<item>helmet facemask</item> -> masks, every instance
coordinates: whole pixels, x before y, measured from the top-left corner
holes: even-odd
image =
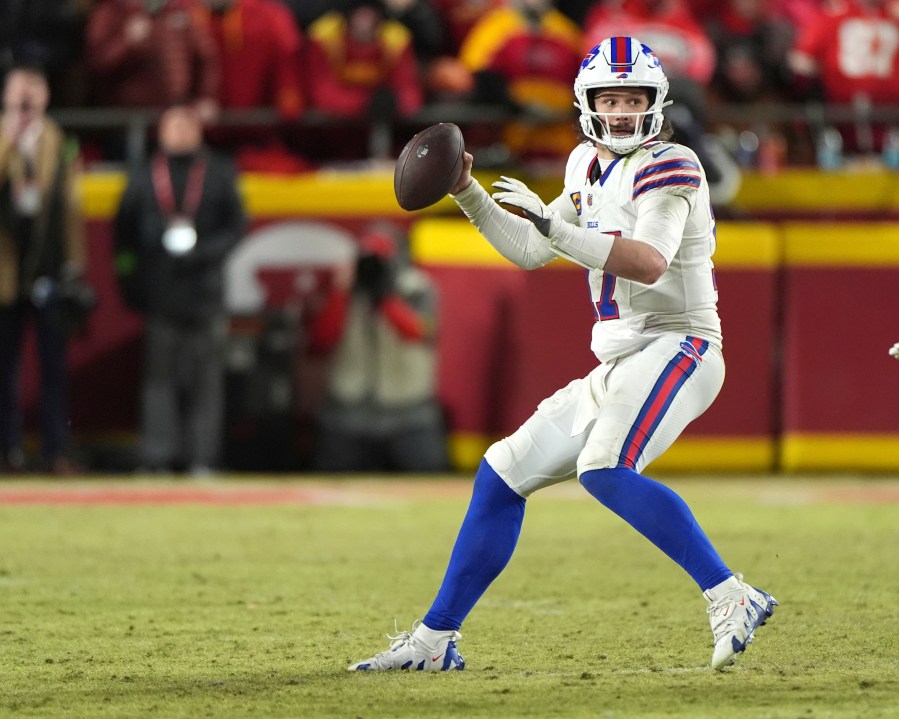
[[[580,124],[584,135],[619,155],[628,154],[644,143],[658,135],[662,128],[664,118],[662,109],[672,103],[664,101],[668,90],[668,82],[659,61],[649,48],[633,38],[615,37],[606,40],[594,47],[584,60],[574,84],[576,100],[575,105],[580,111]],[[620,113],[633,116],[635,121],[633,132],[626,135],[614,135],[608,119],[618,113],[598,113],[593,102],[596,95],[604,89],[617,89],[621,88],[638,88],[647,91],[649,96],[649,106],[647,110],[639,113]]]

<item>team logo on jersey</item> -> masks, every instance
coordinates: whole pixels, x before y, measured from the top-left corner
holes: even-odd
[[[576,210],[578,216],[580,216],[582,211],[581,196],[580,190],[569,194]]]
[[[592,193],[588,193],[586,202],[588,207],[592,207],[593,201],[593,193],[591,192]]]
[[[598,229],[599,227],[599,222],[597,221],[588,221],[586,225],[588,229]]]

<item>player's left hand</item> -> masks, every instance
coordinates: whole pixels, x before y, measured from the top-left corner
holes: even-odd
[[[522,182],[517,179],[501,176],[501,180],[493,183],[493,187],[501,191],[492,194],[493,199],[502,204],[511,205],[522,210],[527,217],[532,221],[540,233],[546,237],[550,237],[552,233],[551,225],[557,217],[557,213],[546,205],[537,194],[532,191]]]
[[[898,342],[893,345],[893,346],[889,351],[890,356],[895,357],[893,358],[899,359],[899,342]]]

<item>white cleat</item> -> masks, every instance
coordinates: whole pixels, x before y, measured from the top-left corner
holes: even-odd
[[[772,596],[763,591],[744,583],[740,574],[736,574],[735,578],[740,586],[713,597],[712,589],[703,594],[710,603],[707,609],[714,638],[715,645],[710,665],[714,669],[721,669],[732,664],[738,654],[742,653],[753,640],[756,629],[764,624],[773,613],[778,603]]]
[[[459,671],[465,668],[464,660],[457,650],[456,642],[462,639],[459,631],[445,631],[434,647],[427,646],[415,630],[422,624],[418,620],[413,626],[413,632],[403,632],[393,636],[387,635],[391,642],[389,649],[370,658],[348,666],[348,671],[372,671],[399,670],[426,671]]]

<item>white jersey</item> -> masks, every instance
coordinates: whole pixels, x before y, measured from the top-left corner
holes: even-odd
[[[649,286],[598,270],[590,270],[588,276],[592,300],[597,320],[592,331],[591,349],[602,362],[640,350],[662,334],[672,332],[696,336],[721,348],[721,326],[717,311],[717,290],[712,259],[716,242],[715,223],[705,174],[695,154],[688,147],[668,142],[652,142],[614,160],[600,161],[593,146],[585,142],[573,150],[567,162],[563,193],[551,203],[563,219],[584,228],[649,242],[669,263],[668,269],[655,284]],[[682,237],[669,242],[657,241],[635,234],[641,203],[658,192],[685,197],[690,207]]]

